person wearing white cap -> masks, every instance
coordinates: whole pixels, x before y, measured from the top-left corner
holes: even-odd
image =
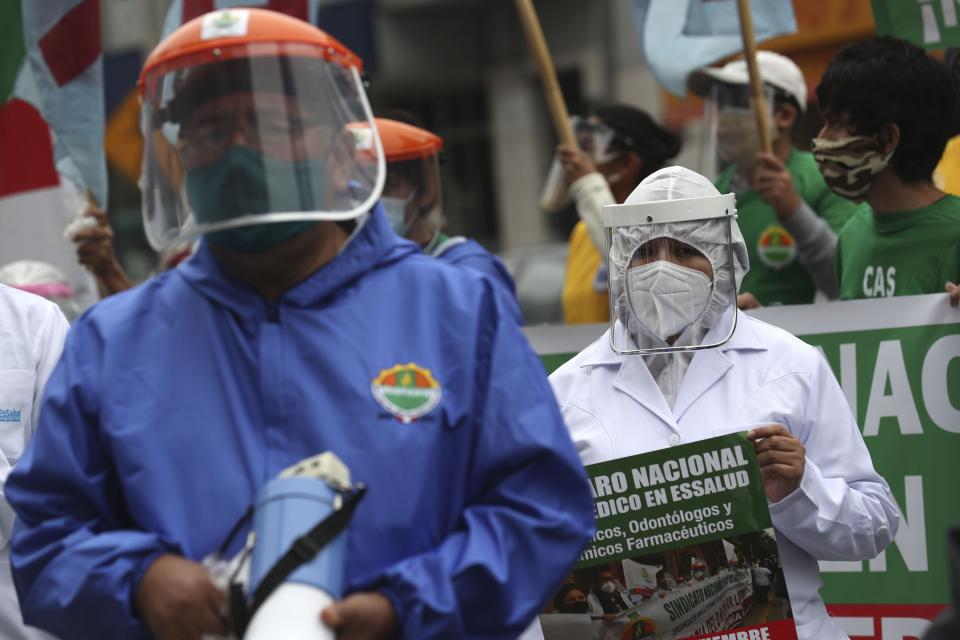
[[[582,462],[585,466],[744,430],[755,445],[800,640],[831,640],[847,638],[829,617],[819,594],[821,584],[817,560],[860,560],[874,557],[893,540],[900,517],[885,481],[878,475],[842,391],[820,352],[788,333],[745,315],[735,307],[736,292],[749,269],[748,251],[736,220],[737,204],[734,194],[722,195],[707,178],[681,167],[668,167],[648,176],[622,204],[604,207],[603,220],[607,235],[610,303],[614,314],[608,331],[549,377]]]
[[[762,153],[751,105],[748,70],[745,60],[736,60],[722,67],[706,67],[693,72],[687,80],[691,92],[713,101],[717,111],[717,156],[728,165],[715,181],[718,190],[736,192],[741,213],[740,220],[753,269],[743,282],[740,308],[767,305],[812,303],[819,288],[831,300],[839,295],[832,256],[837,234],[856,209],[856,205],[837,196],[825,184],[810,153],[796,149],[791,141],[791,131],[798,118],[807,109],[807,87],[801,70],[788,57],[762,50],[756,55],[760,74],[772,102],[771,133],[773,153]]]

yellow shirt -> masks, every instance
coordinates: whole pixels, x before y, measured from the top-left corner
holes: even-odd
[[[934,174],[935,182],[939,188],[951,194],[960,196],[960,135],[949,141],[943,156]]]
[[[578,222],[570,236],[568,258],[562,296],[564,319],[567,324],[591,323],[609,322],[609,306],[607,293],[597,293],[594,287],[595,278],[601,262],[601,255],[590,240],[585,222]]]

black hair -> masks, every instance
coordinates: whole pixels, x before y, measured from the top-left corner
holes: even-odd
[[[634,151],[644,162],[642,179],[661,168],[679,153],[682,144],[679,136],[658,124],[645,112],[632,106],[620,104],[610,104],[594,108],[591,113],[618,134],[613,141],[613,147],[619,151]]]
[[[851,131],[857,135],[877,135],[887,123],[895,123],[900,131],[900,141],[891,161],[893,172],[906,183],[929,180],[943,153],[948,140],[960,131],[960,99],[957,88],[945,66],[931,57],[920,47],[904,40],[891,37],[880,37],[844,46],[831,61],[817,89],[818,102],[828,123],[848,114]]]
[[[574,590],[578,590],[586,596],[589,592],[586,588],[576,583],[567,583],[562,585],[556,594],[553,599],[553,605],[555,610],[560,611],[565,607],[564,601],[567,595]]]

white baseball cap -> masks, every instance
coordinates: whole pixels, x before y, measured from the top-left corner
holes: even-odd
[[[785,56],[769,51],[757,51],[757,63],[763,82],[783,91],[797,101],[802,112],[807,109],[807,87],[802,71],[793,61]],[[749,85],[749,73],[745,59],[738,59],[720,67],[704,67],[691,73],[688,78],[688,89],[696,95],[705,97],[709,95],[714,84],[719,83],[735,85]]]

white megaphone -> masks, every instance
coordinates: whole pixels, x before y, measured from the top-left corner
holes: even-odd
[[[240,584],[231,585],[231,625],[235,634],[245,640],[334,640],[335,633],[320,621],[320,612],[342,597],[346,537],[344,533],[354,510],[366,489],[361,486],[351,487],[349,470],[334,454],[327,452],[298,463],[264,486],[258,495],[253,516],[253,547],[246,593]]]

